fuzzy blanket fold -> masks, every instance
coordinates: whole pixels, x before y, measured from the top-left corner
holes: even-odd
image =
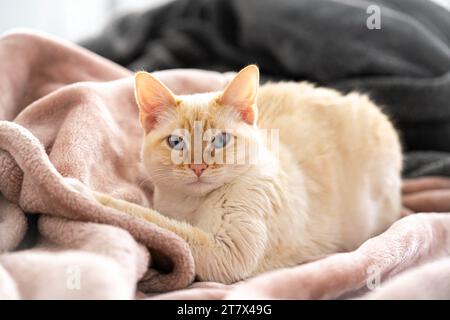
[[[187,244],[178,237],[149,223],[126,216],[112,209],[103,207],[72,191],[63,181],[64,176],[76,177],[94,189],[143,205],[151,205],[152,188],[137,160],[142,134],[139,126],[130,72],[79,47],[37,34],[15,33],[0,38],[0,61],[9,61],[0,65],[0,230],[0,299],[82,299],[133,299],[137,290],[151,294],[152,299],[185,298],[195,299],[214,298],[374,298],[450,298],[450,284],[448,271],[450,247],[450,218],[448,214],[418,214],[401,219],[382,235],[369,240],[354,252],[336,254],[312,263],[268,273],[231,286],[209,283],[196,283],[186,290],[194,279],[194,263]],[[405,205],[413,211],[435,211],[450,212],[450,184],[447,178],[426,178],[405,182]],[[178,94],[217,90],[224,87],[229,78],[226,74],[191,70],[171,70],[156,74]],[[20,250],[14,250],[25,238],[30,224],[26,214],[40,214],[37,225],[37,243]]]
[[[0,60],[9,62],[0,64],[0,120],[0,192],[0,249],[7,252],[15,248],[25,235],[26,221],[23,212],[45,214],[39,219],[38,228],[40,236],[37,248],[0,256],[0,265],[6,285],[15,284],[19,298],[61,298],[86,297],[132,298],[137,282],[141,280],[139,288],[144,291],[165,291],[185,287],[192,282],[194,275],[193,260],[187,244],[175,235],[152,225],[90,202],[68,188],[63,181],[63,176],[76,177],[95,189],[144,205],[149,205],[151,187],[138,163],[142,135],[138,122],[138,112],[134,100],[131,73],[126,70],[80,48],[39,35],[22,33],[8,35],[0,39]],[[167,84],[180,93],[222,89],[227,77],[218,74],[202,72],[169,72],[159,74]],[[80,290],[64,290],[66,269],[71,266],[80,270]],[[164,272],[148,271],[149,251]],[[194,83],[204,83],[202,87]]]

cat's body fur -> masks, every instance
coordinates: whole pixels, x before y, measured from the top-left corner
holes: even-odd
[[[355,93],[344,96],[331,89],[315,88],[307,83],[278,83],[264,85],[259,90],[257,103],[259,112],[257,124],[259,128],[279,129],[280,147],[278,159],[269,154],[257,165],[249,166],[211,190],[189,194],[173,185],[174,181],[155,183],[154,211],[114,199],[106,195],[93,193],[101,203],[153,222],[178,234],[189,243],[196,263],[196,273],[200,279],[231,283],[259,273],[281,267],[293,266],[336,252],[354,249],[367,239],[383,231],[400,216],[400,175],[402,160],[398,136],[386,116],[366,97]],[[186,97],[179,108],[201,108],[198,96],[193,100]],[[152,167],[152,159],[146,164],[145,155],[156,146],[149,138],[143,145],[144,164]],[[210,115],[200,112],[190,114],[192,120],[207,120]],[[204,102],[210,99],[203,96]]]

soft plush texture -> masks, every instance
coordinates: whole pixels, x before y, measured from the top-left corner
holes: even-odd
[[[5,280],[0,283],[0,293],[13,298],[18,295],[2,287],[16,288],[20,298],[132,298],[138,281],[142,291],[164,291],[187,287],[194,279],[193,260],[187,244],[175,235],[150,224],[121,214],[82,197],[64,184],[62,176],[75,177],[97,190],[144,205],[149,205],[151,190],[139,165],[139,150],[143,134],[138,123],[138,111],[133,94],[133,83],[130,72],[78,47],[36,34],[14,33],[0,39],[0,60],[9,62],[0,64],[0,167],[0,252],[8,252],[15,248],[24,237],[27,228],[24,212],[45,214],[38,221],[38,239],[35,247],[20,252],[1,254],[0,259],[0,274]],[[170,71],[159,75],[175,91],[182,93],[221,89],[227,82],[227,76],[198,71]],[[73,264],[81,269],[82,287],[75,292],[64,289],[66,269]],[[164,272],[148,271],[149,250]]]
[[[150,205],[152,191],[137,161],[142,135],[129,71],[75,46],[40,35],[16,32],[0,39],[0,61],[9,61],[0,65],[0,200],[0,298],[5,299],[109,299],[114,298],[131,299],[146,293],[153,299],[184,298],[321,298],[448,297],[448,281],[436,287],[426,286],[426,296],[420,291],[425,281],[413,275],[418,274],[435,283],[447,278],[446,260],[428,263],[449,255],[450,221],[448,214],[427,214],[413,215],[400,220],[382,235],[369,240],[354,252],[336,254],[318,261],[292,268],[275,271],[231,286],[209,283],[195,283],[190,290],[175,290],[188,288],[194,279],[194,264],[187,244],[171,233],[148,223],[100,206],[64,185],[62,175],[78,178],[93,189],[144,205]],[[450,212],[450,182],[442,178],[425,178],[404,182],[405,205],[413,211],[435,211]],[[200,92],[223,88],[230,76],[198,71],[174,70],[156,74],[176,93]],[[366,295],[370,267],[380,272],[381,286],[378,290]],[[403,292],[402,281],[418,289],[413,292]],[[40,214],[35,227],[33,221],[36,214]],[[37,241],[28,238],[33,232]]]

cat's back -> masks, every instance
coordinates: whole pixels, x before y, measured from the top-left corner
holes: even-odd
[[[292,153],[298,161],[304,162],[313,157],[320,162],[320,157],[333,156],[346,157],[348,161],[354,161],[356,152],[363,153],[370,157],[379,150],[376,145],[381,144],[394,145],[395,153],[400,154],[400,146],[397,133],[390,120],[367,96],[356,93],[344,95],[333,89],[317,87],[307,82],[281,82],[267,84],[261,87],[258,99],[258,127],[266,129],[274,129],[279,130],[280,143]],[[396,162],[397,167],[402,166],[400,157]]]
[[[259,128],[279,128],[282,142],[292,143],[291,136],[293,132],[297,133],[306,132],[312,134],[308,138],[313,140],[316,135],[327,134],[342,134],[346,132],[361,131],[368,131],[366,126],[376,122],[390,125],[389,121],[383,113],[366,96],[356,93],[344,95],[333,89],[320,87],[316,87],[312,84],[307,82],[281,82],[277,83],[269,83],[261,87],[258,99],[258,107],[259,113],[258,124]]]
[[[317,88],[308,83],[281,82],[267,84],[261,87],[258,100],[259,119],[258,124],[260,128],[279,130],[281,167],[287,174],[298,169],[302,171],[310,205],[310,211],[314,213],[313,220],[318,233],[329,236],[337,241],[336,245],[350,249],[356,246],[369,237],[383,230],[398,217],[400,202],[401,149],[397,133],[386,115],[366,96],[356,93],[344,95],[333,89]]]

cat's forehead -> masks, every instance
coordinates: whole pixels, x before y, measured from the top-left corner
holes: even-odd
[[[219,115],[217,108],[217,99],[220,93],[203,93],[201,94],[197,94],[185,96],[178,96],[177,118],[179,123],[180,123],[185,127],[192,127],[195,122],[201,122],[204,127],[216,126]]]
[[[208,93],[201,93],[189,95],[182,95],[178,96],[179,102],[179,106],[192,111],[201,109],[205,109],[211,107],[215,102],[219,96],[219,92],[212,92]]]
[[[170,130],[182,128],[192,132],[196,126],[200,125],[204,129],[215,128],[226,129],[225,127],[232,125],[235,116],[231,109],[221,107],[218,102],[221,92],[214,92],[210,93],[203,93],[183,96],[183,95],[177,96],[177,107],[168,112],[167,115],[166,129]]]

